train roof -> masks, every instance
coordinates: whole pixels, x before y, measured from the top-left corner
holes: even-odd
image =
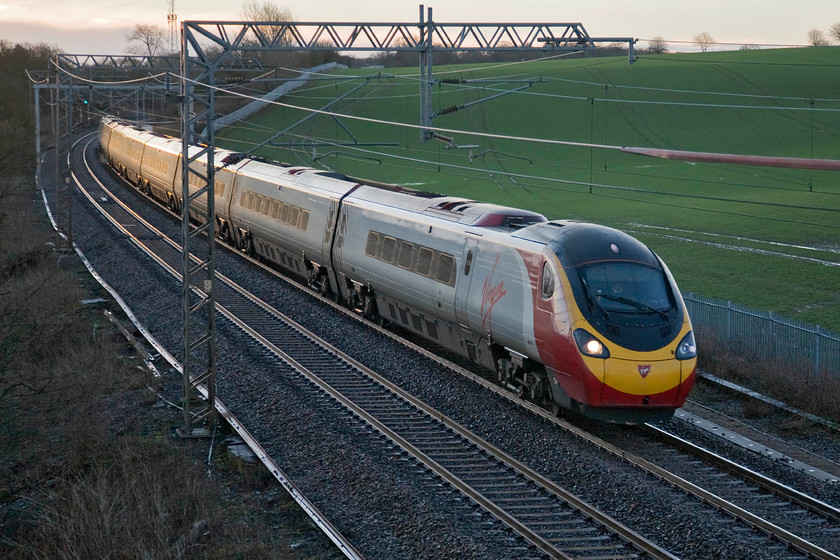
[[[385,187],[364,183],[352,194],[353,198],[449,221],[467,226],[493,228],[516,229],[547,221],[544,216],[535,212],[468,199],[424,192]]]
[[[304,166],[292,166],[275,162],[269,162],[242,154],[217,149],[214,160],[217,168],[228,167],[244,175],[263,180],[277,179],[286,184],[292,183],[309,188],[322,189],[336,196],[348,196],[354,199],[440,219],[466,226],[517,230],[548,221],[544,216],[535,212],[395,185],[366,180]],[[105,126],[121,126],[131,129],[135,137],[140,136],[145,140],[156,137],[169,138],[111,117],[101,119]],[[156,140],[153,144],[164,143]]]

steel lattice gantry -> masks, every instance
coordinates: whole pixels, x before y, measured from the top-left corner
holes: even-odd
[[[71,173],[66,161],[72,137],[78,128],[83,128],[91,125],[91,103],[94,92],[101,99],[108,99],[106,110],[110,111],[117,105],[132,98],[137,112],[142,114],[140,94],[155,91],[162,93],[168,90],[167,86],[146,85],[137,81],[154,73],[177,74],[179,60],[177,56],[163,57],[72,54],[60,53],[51,61],[52,67],[47,73],[32,70],[36,128],[36,162],[41,160],[41,90],[49,90],[52,115],[52,133],[56,151],[55,166],[56,195],[55,206],[56,223],[64,239],[63,251],[72,252],[73,235],[72,218]]]
[[[431,11],[421,4],[417,23],[323,23],[301,22],[188,21],[181,23],[181,50],[180,54],[182,146],[183,247],[184,377],[184,434],[196,431],[214,409],[216,368],[214,276],[215,272],[215,211],[214,194],[215,172],[215,93],[217,72],[246,52],[263,51],[406,51],[419,53],[421,93],[421,139],[432,138],[431,88],[433,52],[492,51],[570,52],[596,49],[598,43],[628,43],[629,61],[634,62],[633,38],[592,38],[580,23],[435,23]],[[189,396],[200,382],[207,386],[209,397],[200,410],[191,410]],[[195,207],[194,200],[206,196],[206,212]],[[190,215],[198,218],[201,226],[192,228]],[[206,234],[208,242],[199,239],[200,234]],[[198,188],[191,195],[190,184]]]
[[[89,125],[94,94],[101,100],[106,99],[104,110],[110,112],[123,102],[133,100],[135,104],[127,109],[133,120],[145,120],[145,94],[152,93],[170,98],[170,82],[184,67],[180,56],[144,56],[69,54],[59,54],[53,62],[53,69],[45,76],[37,76],[33,84],[37,127],[36,158],[40,161],[41,150],[40,133],[40,90],[47,89],[51,93],[52,126],[56,147],[56,221],[66,240],[66,250],[72,250],[72,198],[70,194],[70,171],[66,164],[71,138],[77,126],[85,122]],[[203,296],[210,291],[214,271],[213,244],[209,243],[209,253],[194,267],[184,258],[184,287],[194,286],[200,290],[198,300],[194,305],[185,304],[184,338],[185,342],[184,378],[193,380],[184,386],[184,428],[178,432],[186,436],[201,435],[196,428],[213,412],[215,385],[215,321],[212,313],[208,311],[210,324],[192,321],[203,309],[214,309],[214,303]],[[214,69],[231,72],[263,71],[261,64],[254,59],[243,58],[235,54],[215,63]],[[212,391],[206,405],[197,409],[191,399],[195,386],[204,381]],[[185,236],[184,256],[195,250],[194,237],[209,229],[212,241],[213,225],[212,219],[206,229],[201,228]],[[210,364],[196,373],[195,363]],[[157,78],[160,84],[145,84],[151,78]],[[214,215],[213,200],[211,194],[209,214]],[[212,149],[207,163],[212,170]],[[189,226],[184,224],[184,230],[189,232]],[[190,101],[184,107],[193,107]]]

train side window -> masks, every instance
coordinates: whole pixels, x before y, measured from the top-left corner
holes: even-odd
[[[307,231],[309,217],[310,213],[308,210],[302,210],[300,217],[300,223],[298,224],[298,228],[303,231]]]
[[[445,284],[451,284],[453,275],[452,273],[455,266],[455,261],[452,256],[444,253],[441,253],[439,257],[435,277],[436,280]]]
[[[289,216],[291,208],[290,204],[284,203],[283,202],[280,221],[284,223],[288,223],[289,221]]]
[[[253,208],[254,201],[254,197],[255,197],[254,193],[249,191],[248,194],[247,200],[245,206],[248,210]]]
[[[277,220],[279,215],[281,204],[279,201],[275,200],[272,202],[271,213],[271,218]]]
[[[242,207],[246,207],[247,197],[250,191],[244,190],[243,190],[240,197],[239,205]]]
[[[396,239],[392,237],[385,237],[384,239],[381,256],[381,260],[385,262],[392,263],[396,246]]]
[[[366,255],[374,258],[378,257],[380,242],[380,234],[377,232],[369,231],[365,252]]]
[[[295,206],[291,206],[291,213],[289,223],[292,227],[297,227],[300,214],[300,208]]]
[[[411,243],[403,241],[401,244],[398,263],[400,267],[407,269],[411,268],[412,259],[413,255],[414,245]]]
[[[270,198],[266,197],[265,196],[263,203],[261,211],[261,213],[267,216],[270,214],[270,210],[273,202]]]
[[[425,247],[421,247],[418,254],[416,266],[415,268],[416,272],[424,276],[428,276],[431,269],[432,258],[435,252],[430,249]]]
[[[546,261],[543,265],[541,287],[541,296],[543,300],[547,300],[554,294],[554,277],[550,268]]]
[[[464,275],[467,276],[470,274],[472,264],[473,256],[473,250],[469,250],[467,256],[465,260],[464,271]]]

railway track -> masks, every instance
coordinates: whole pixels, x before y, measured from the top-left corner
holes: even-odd
[[[329,395],[334,403],[400,448],[434,474],[505,524],[539,552],[535,557],[567,558],[598,555],[607,558],[675,558],[667,552],[488,443],[311,333],[295,322],[250,294],[230,279],[217,272],[216,300],[218,312],[284,363],[289,374],[302,376],[317,390]],[[87,188],[74,176],[88,200],[112,221],[156,262],[171,274],[176,276],[181,257],[180,246],[118,202],[117,197],[100,183]],[[531,554],[523,549],[523,557]]]
[[[257,458],[280,484],[319,530],[323,532],[346,558],[353,560],[361,560],[365,557],[358,551],[351,541],[341,534],[307,497],[303,495],[282,469],[265,451],[260,444],[225,403],[216,399],[216,410],[230,427],[252,451]],[[116,227],[129,237],[148,249],[146,253],[171,273],[178,274],[165,260],[159,258],[149,247],[172,248],[163,235],[142,225],[142,219],[123,204],[114,199],[101,198],[97,202],[82,186],[74,172],[73,179],[82,193]],[[100,276],[77,246],[77,254],[94,277],[114,298],[145,339],[156,350],[157,356],[153,355],[122,326],[110,313],[105,313],[133,345],[144,361],[156,376],[160,374],[154,362],[158,356],[180,373],[182,364],[161,344],[150,333],[137,319],[122,297]],[[45,192],[41,193],[53,227],[58,229],[49,208]],[[197,389],[203,399],[208,397],[207,388],[200,384]],[[115,203],[109,213],[101,205]],[[88,167],[91,178],[101,185]]]
[[[369,415],[366,421],[369,426],[382,425],[374,429],[409,453],[417,450],[416,460],[423,464],[438,476],[444,478],[437,469],[456,475],[449,483],[465,494],[475,490],[474,501],[501,519],[507,515],[506,509],[517,512],[516,516],[510,516],[516,531],[523,535],[532,530],[537,537],[533,545],[544,554],[552,556],[552,549],[557,550],[551,539],[557,540],[555,529],[562,526],[576,526],[577,521],[569,525],[571,502],[563,503],[562,490],[553,488],[548,481],[536,473],[521,472],[512,478],[514,491],[506,496],[499,483],[509,477],[511,466],[516,464],[515,460],[500,453],[500,462],[494,466],[484,463],[489,452],[472,446],[481,445],[481,438],[476,442],[463,441],[453,442],[441,438],[454,429],[445,423],[441,428],[444,435],[421,435],[427,426],[429,415],[414,416],[424,409],[422,403],[412,403],[411,395],[372,396],[370,383],[387,388],[389,383],[385,380],[371,381],[376,378],[365,371],[361,364],[351,362],[326,368],[324,355],[309,357],[298,357],[299,349],[313,343],[303,342],[273,341],[262,332],[276,330],[276,324],[269,322],[268,326],[254,329],[252,336],[274,352],[288,363],[300,370],[322,370],[336,368],[335,377],[310,382],[320,390],[330,395],[330,399],[341,404],[353,418],[359,419]],[[832,548],[836,540],[836,518],[814,520],[814,512],[809,512],[799,525],[803,529],[796,529],[789,525],[790,530],[782,529],[775,533],[776,523],[763,517],[772,515],[765,513],[752,513],[739,506],[728,509],[726,505],[717,505],[729,514],[744,519],[765,533],[774,534],[780,543],[788,543],[804,557],[827,558],[838,558],[820,545]],[[670,471],[678,471],[677,467],[657,466],[652,459],[638,456],[591,435],[585,435],[582,430],[562,420],[552,420],[560,427],[573,432],[634,463],[664,479],[669,479],[669,483],[680,485],[674,480],[682,478]],[[601,541],[624,542],[625,537],[619,532],[609,533],[607,528],[590,528],[585,530],[595,537],[578,546],[604,545]],[[685,490],[709,503],[734,504],[735,500],[730,500],[703,489],[699,485],[686,481]],[[236,308],[236,312],[230,311],[231,317],[254,312],[247,309],[254,305],[254,301],[246,303],[226,303],[221,303],[225,307]],[[159,233],[140,234],[153,244],[163,243],[163,235]],[[528,524],[517,525],[516,517],[540,521],[529,529]],[[520,404],[549,419],[549,414],[526,403]],[[409,403],[409,407],[394,415],[395,403]],[[262,323],[264,319],[252,317],[246,321],[250,325]],[[555,521],[547,522],[549,512],[559,516]],[[358,371],[353,376],[345,377],[347,368]],[[806,535],[809,527],[816,536],[796,536],[797,531],[802,535]],[[463,372],[480,382],[481,378],[473,373]],[[334,349],[326,351],[328,356],[340,354]],[[352,394],[359,390],[358,396],[340,395],[345,392]],[[646,554],[654,555],[665,551],[657,552],[655,548]],[[473,486],[472,490],[462,488],[459,484]],[[745,486],[741,481],[730,486]],[[176,255],[172,262],[177,263],[180,257]],[[771,500],[760,498],[765,501],[778,502],[775,498]],[[522,490],[524,484],[528,485],[528,491]],[[820,536],[829,536],[820,542]],[[431,417],[440,415],[432,411]],[[509,394],[505,398],[516,399]],[[721,477],[714,474],[713,480]],[[231,285],[232,293],[237,291]],[[782,548],[788,544],[778,544]],[[638,554],[633,550],[628,554]],[[545,539],[541,545],[539,539]],[[226,294],[224,301],[229,301]],[[782,517],[790,516],[783,513]],[[574,501],[573,495],[569,500]]]
[[[772,536],[777,543],[773,546],[781,552],[789,547],[802,555],[794,557],[836,560],[840,557],[840,509],[792,488],[669,432],[655,425],[628,426],[616,431],[613,427],[577,418],[573,421],[556,418],[546,411],[500,388],[480,375],[451,363],[451,368],[459,370],[490,389],[504,395],[591,444],[619,457],[687,493],[715,507],[763,534]],[[817,478],[829,484],[836,479],[827,475]]]
[[[746,523],[761,533],[771,535],[780,543],[786,544],[807,558],[836,559],[840,553],[840,510],[680,437],[656,426],[645,425],[618,433],[605,430],[600,426],[587,426],[586,431],[596,442],[613,447],[630,462],[684,491],[696,496]]]

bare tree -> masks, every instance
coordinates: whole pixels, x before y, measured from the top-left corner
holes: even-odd
[[[829,29],[828,33],[831,38],[837,41],[840,41],[840,23],[834,23]]]
[[[667,53],[669,46],[661,36],[655,36],[648,44],[648,51],[652,54],[660,54]]]
[[[829,41],[825,36],[824,32],[818,29],[813,29],[808,32],[809,44],[813,46],[825,46],[829,45]]]
[[[703,32],[696,35],[693,40],[701,49],[701,51],[705,53],[710,45],[714,44],[715,42],[714,38],[707,32]]]
[[[129,42],[126,53],[143,56],[156,56],[161,54],[166,45],[166,34],[163,29],[156,25],[144,24],[137,24],[135,28],[127,38]]]
[[[291,22],[295,20],[290,8],[281,8],[269,0],[244,0],[241,13],[243,19],[252,22]],[[256,31],[258,35],[257,42],[267,45],[285,46],[291,43],[291,39],[281,27],[266,25],[256,25]]]

